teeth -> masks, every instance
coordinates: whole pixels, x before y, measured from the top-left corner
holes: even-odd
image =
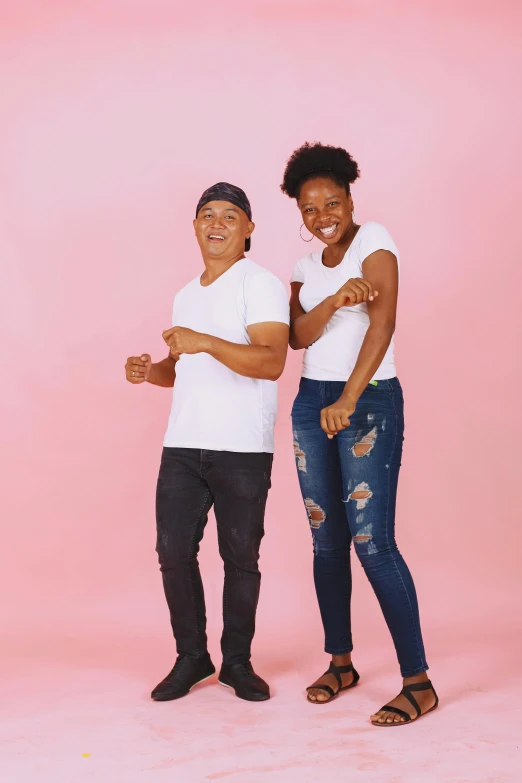
[[[224,238],[223,236],[217,235],[210,235],[209,238],[214,239],[218,239],[223,240]]]
[[[329,235],[333,233],[337,227],[337,224],[333,225],[326,228],[319,229],[323,235]]]

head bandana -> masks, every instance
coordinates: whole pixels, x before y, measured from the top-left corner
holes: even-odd
[[[244,212],[251,221],[252,217],[252,212],[250,203],[244,191],[240,188],[225,182],[220,182],[207,189],[202,195],[198,203],[196,210],[196,217],[201,209],[208,203],[212,201],[226,201],[232,203]],[[245,241],[245,252],[249,252],[251,243],[249,237]]]

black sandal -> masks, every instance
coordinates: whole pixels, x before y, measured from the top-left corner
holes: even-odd
[[[306,689],[308,695],[307,699],[310,703],[317,704],[327,704],[337,696],[341,691],[349,689],[356,686],[359,681],[360,677],[353,665],[337,666],[332,662],[331,662],[328,670],[322,676],[329,674],[333,674],[337,681],[339,687],[337,691],[335,691],[328,685],[315,685],[311,686]],[[322,701],[312,700],[309,693],[311,689],[322,690],[329,694],[330,698]],[[354,678],[352,682],[346,686],[342,686],[341,674],[350,673],[348,672],[353,672]]]
[[[417,714],[413,719],[406,711],[399,708],[387,705],[383,706],[380,711],[387,711],[401,716],[404,720],[399,722],[389,723],[384,722],[382,723],[371,721],[372,725],[378,726],[391,727],[403,725],[403,724],[416,721],[420,717],[427,714],[432,711],[438,706],[439,700],[431,681],[427,681],[404,686],[400,695],[404,695],[414,708]],[[427,690],[432,689],[435,696],[435,704],[429,709],[422,713],[421,709],[412,692]]]

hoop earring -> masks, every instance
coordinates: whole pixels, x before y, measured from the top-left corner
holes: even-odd
[[[305,224],[303,223],[300,228],[299,232],[302,240],[306,242],[310,242],[313,240],[314,236],[313,233],[310,239],[305,239],[302,235],[302,228]]]

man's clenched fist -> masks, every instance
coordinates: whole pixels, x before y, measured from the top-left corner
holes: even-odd
[[[139,357],[135,356],[129,357],[125,366],[126,378],[130,383],[137,384],[147,381],[149,376],[151,365],[151,356],[147,354],[143,354]]]
[[[184,327],[177,326],[164,331],[162,335],[164,340],[170,349],[170,355],[177,360],[181,354],[193,354],[203,352],[208,348],[209,340],[209,336],[200,333]]]

